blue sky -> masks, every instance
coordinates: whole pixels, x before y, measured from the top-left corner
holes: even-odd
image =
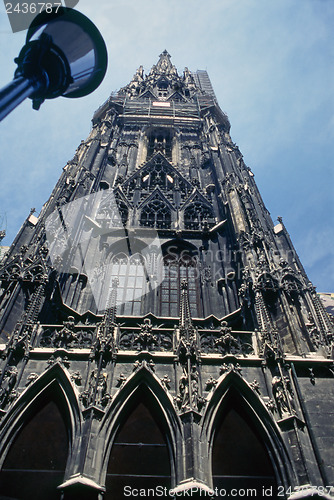
[[[44,103],[39,112],[31,110],[31,101],[27,100],[0,124],[1,178],[0,215],[7,218],[7,235],[2,244],[9,245],[32,206],[39,210],[48,197],[66,162],[73,157],[76,147],[90,132],[90,121],[94,112],[111,93],[129,82],[137,67],[142,64],[147,72],[156,61],[160,53],[167,48],[180,73],[186,65],[190,70],[207,69],[221,107],[230,117],[232,139],[238,144],[246,163],[252,170],[265,203],[273,218],[282,217],[309,277],[320,292],[334,291],[334,254],[333,205],[334,183],[334,0],[137,0],[81,0],[76,7],[97,25],[105,39],[109,55],[108,72],[99,89],[89,96],[75,100],[62,98]],[[11,81],[15,68],[14,60],[24,42],[25,32],[12,34],[4,7],[0,4],[0,58],[1,68],[0,87]]]

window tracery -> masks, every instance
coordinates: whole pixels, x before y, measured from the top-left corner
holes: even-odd
[[[140,225],[146,227],[150,227],[158,229],[170,229],[171,225],[171,212],[164,202],[158,199],[155,199],[149,203],[142,209],[140,221]]]
[[[203,202],[195,201],[184,210],[184,223],[185,229],[198,230],[202,230],[205,226],[209,227],[214,225],[214,218],[212,209],[202,203]]]
[[[147,194],[152,192],[158,187],[167,199],[173,204],[178,206],[186,201],[193,190],[192,184],[185,179],[173,166],[159,155],[157,155],[122,184],[122,190],[127,200],[132,201],[135,197],[136,200],[145,198]]]
[[[112,257],[111,267],[110,286],[112,286],[113,279],[118,278],[117,295],[117,310],[119,314],[130,315],[141,315],[141,310],[142,298],[147,292],[146,269],[144,259],[141,255],[135,254],[130,257],[122,253]]]
[[[158,187],[164,190],[174,189],[175,181],[174,176],[170,173],[166,172],[166,170],[163,165],[161,161],[157,161],[149,170],[144,172],[141,178],[141,185],[142,189],[152,190]]]
[[[183,249],[178,254],[171,252],[164,257],[163,268],[163,280],[160,289],[160,312],[161,316],[178,317],[180,308],[181,284],[185,279],[188,284],[188,290],[191,313],[193,317],[202,317],[202,306],[199,275],[200,275],[198,260],[190,254],[187,250]]]
[[[109,225],[112,227],[120,227],[126,225],[128,219],[128,215],[129,211],[127,205],[121,200],[117,198],[113,199],[113,197],[109,202],[100,207],[97,217],[97,222],[101,222],[107,220]]]

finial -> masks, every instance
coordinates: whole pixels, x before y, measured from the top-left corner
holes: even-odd
[[[162,57],[169,57],[169,58],[171,57],[167,50],[165,49],[160,55],[159,57],[161,58]]]

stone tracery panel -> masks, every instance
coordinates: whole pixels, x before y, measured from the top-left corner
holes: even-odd
[[[184,223],[185,229],[196,230],[200,230],[206,227],[214,226],[214,217],[212,209],[199,201],[195,201],[185,208],[184,213]]]
[[[164,204],[162,200],[156,199],[146,205],[142,210],[140,220],[140,225],[146,227],[150,227],[158,229],[170,229],[171,225],[171,212],[169,208]]]

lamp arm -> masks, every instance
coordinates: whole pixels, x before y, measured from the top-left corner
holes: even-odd
[[[37,90],[38,82],[34,82],[24,77],[21,76],[16,78],[11,82],[0,90],[0,121],[4,118],[14,109],[26,98],[30,96]]]
[[[42,65],[42,61],[43,57],[48,50],[52,42],[51,37],[43,33],[38,40],[32,42],[28,42],[22,49],[19,55],[15,60],[18,67],[15,72],[13,81],[0,90],[0,121],[5,117],[22,102],[25,98],[30,97],[33,99],[33,108],[38,109],[44,99],[43,95],[47,89],[49,84],[48,76]]]

